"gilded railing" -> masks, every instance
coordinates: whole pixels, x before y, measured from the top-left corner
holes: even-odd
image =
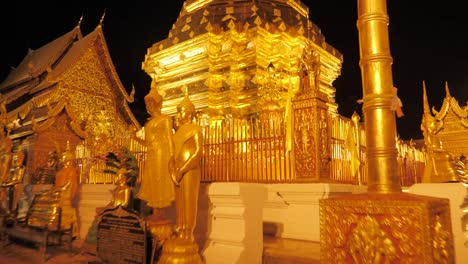
[[[306,182],[317,182],[313,179],[296,178],[293,165],[294,151],[286,148],[286,134],[283,124],[274,124],[270,127],[257,120],[239,121],[224,122],[204,127],[204,156],[202,160],[202,182],[242,182],[277,183]],[[343,117],[337,117],[331,120],[329,135],[330,160],[328,166],[329,176],[319,178],[327,182],[357,184],[366,184],[368,180],[366,159],[365,132],[362,124],[357,125],[350,119]],[[411,143],[407,143],[399,140],[397,147],[399,152],[397,173],[401,180],[402,186],[408,186],[421,181],[421,176],[424,170],[425,154]],[[352,148],[354,143],[357,150],[358,166],[356,172],[352,171],[354,159]]]
[[[262,126],[260,122],[240,120],[235,120],[229,123],[225,122],[204,127],[204,144],[203,149],[204,153],[202,161],[202,181],[207,182],[268,182],[272,183],[285,182],[295,182],[293,175],[291,165],[291,152],[287,150],[286,146],[284,129],[278,123],[271,126]]]
[[[76,151],[77,162],[80,172],[80,183],[97,184],[114,184],[117,180],[114,174],[106,172],[109,168],[106,164],[104,157],[112,148],[105,147],[97,150],[89,141],[85,140],[81,144],[77,146]],[[139,171],[140,176],[143,169],[146,152],[146,148],[139,142],[134,139],[122,138],[118,139],[113,139],[112,143],[114,148],[123,147],[128,149],[135,157],[138,161]]]
[[[203,126],[204,139],[202,165],[202,182],[247,182],[270,183],[290,183],[317,182],[317,179],[297,179],[294,166],[294,149],[288,149],[286,129],[283,123],[270,120],[267,124],[256,119],[250,120],[231,120]],[[367,172],[365,138],[365,132],[362,124],[354,122],[351,119],[339,116],[331,119],[328,128],[330,158],[326,169],[327,175],[319,177],[320,181],[338,183],[361,184],[365,185],[368,179]],[[402,186],[408,186],[420,182],[424,170],[425,158],[425,153],[415,147],[412,142],[408,143],[398,139],[397,143],[398,157],[398,173]],[[89,147],[89,142],[84,141],[76,150],[77,161],[80,169],[80,182],[94,184],[115,183],[115,175],[105,172],[107,167],[101,153],[93,156]],[[130,150],[139,162],[140,176],[145,164],[146,148],[134,139],[116,139],[112,142],[117,146],[124,147]],[[358,157],[357,170],[353,172],[353,163]],[[357,152],[353,152],[352,147],[356,147]]]

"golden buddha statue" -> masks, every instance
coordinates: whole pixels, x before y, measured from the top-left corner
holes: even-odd
[[[76,209],[74,205],[74,201],[76,196],[78,184],[78,170],[75,161],[74,153],[71,151],[69,142],[67,142],[66,150],[62,155],[62,163],[63,167],[56,174],[54,187],[50,190],[48,190],[36,195],[31,209],[33,213],[29,215],[28,224],[32,226],[36,226],[40,227],[46,224],[50,226],[56,226],[55,224],[58,220],[57,209],[61,207],[61,228],[66,229],[73,226],[72,235],[77,236],[79,232],[77,224],[77,216]],[[41,210],[46,204],[49,209],[46,213]],[[44,219],[44,217],[48,218],[50,219]]]
[[[9,136],[4,134],[4,130],[0,129],[0,177],[0,182],[8,181],[10,175],[10,171],[12,158],[12,152],[13,142]]]
[[[126,207],[128,206],[131,198],[131,190],[130,186],[127,185],[126,176],[126,175],[129,171],[124,167],[123,167],[118,170],[117,175],[118,179],[118,183],[117,187],[113,190],[113,197],[112,201],[103,209],[111,209],[115,208],[119,206]]]
[[[12,152],[13,142],[9,137],[4,135],[4,131],[3,127],[0,131],[0,183],[9,181],[12,156]],[[4,203],[7,201],[7,193],[5,188],[0,188],[0,214],[5,212],[9,206]]]
[[[186,94],[184,99],[177,107],[178,128],[174,136],[174,153],[169,162],[169,170],[172,179],[175,185],[176,203],[176,237],[165,242],[159,263],[201,263],[201,258],[198,252],[198,247],[195,243],[193,234],[196,224],[198,200],[199,189],[201,177],[201,168],[200,163],[202,155],[202,132],[201,127],[193,122],[195,114],[195,108],[189,99],[188,94]]]
[[[141,178],[141,185],[137,197],[146,201],[148,206],[152,207],[154,212],[159,208],[169,207],[175,198],[174,187],[168,169],[169,158],[173,155],[173,148],[172,133],[173,126],[172,117],[161,114],[163,98],[153,86],[150,92],[145,97],[145,102],[147,111],[151,116],[144,127],[145,131],[145,139],[143,143],[147,149],[145,163]]]
[[[10,175],[10,179],[2,183],[1,187],[11,189],[10,193],[9,206],[10,212],[17,214],[19,196],[23,190],[23,183],[22,185],[25,170],[25,166],[23,165],[25,154],[20,150],[15,154],[13,158],[14,168]]]
[[[58,170],[59,158],[57,151],[53,150],[52,150],[48,152],[48,156],[47,161],[45,165],[38,168],[34,174],[32,180],[32,184],[53,184],[55,180],[55,176]]]

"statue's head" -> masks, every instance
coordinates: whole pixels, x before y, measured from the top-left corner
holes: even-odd
[[[149,93],[144,98],[147,110],[150,115],[153,115],[156,111],[160,111],[160,110],[162,106],[163,97],[162,96],[156,89],[151,89]]]
[[[71,151],[69,141],[67,141],[67,146],[65,151],[62,155],[62,162],[65,167],[69,166],[75,159],[74,153]]]
[[[196,109],[195,108],[194,104],[191,102],[187,92],[186,92],[184,98],[177,107],[177,115],[179,122],[179,123],[183,124],[186,123],[191,122],[195,114]]]
[[[58,157],[58,155],[56,151],[54,150],[50,151],[49,151],[48,155],[47,164],[48,167],[55,167],[53,166],[57,165]]]

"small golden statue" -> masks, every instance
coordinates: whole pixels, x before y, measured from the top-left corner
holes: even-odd
[[[59,156],[57,152],[58,151],[52,150],[48,152],[48,156],[46,164],[38,168],[34,174],[32,178],[32,184],[53,184],[55,180],[55,176],[58,170],[59,160]]]
[[[18,206],[18,201],[21,194],[23,190],[23,183],[22,185],[25,170],[25,166],[23,164],[25,155],[21,149],[13,157],[14,168],[11,172],[9,180],[5,181],[6,182],[1,183],[1,187],[10,189],[9,209],[11,213],[13,213],[16,217]]]
[[[198,247],[194,240],[193,232],[196,225],[199,189],[201,176],[201,169],[200,162],[202,154],[202,132],[201,127],[193,122],[195,115],[195,108],[189,99],[187,91],[185,97],[177,107],[177,116],[179,126],[174,136],[175,151],[169,162],[169,170],[175,185],[176,199],[176,230],[177,236],[169,240],[164,244],[162,254],[158,263],[202,263],[201,258],[198,252]]]
[[[5,136],[4,132],[4,128],[1,128],[0,131],[0,183],[7,182],[9,181],[12,156],[12,152],[13,142],[8,135]],[[0,188],[0,214],[4,214],[8,211],[8,207],[5,203],[7,200],[7,190],[4,188]]]
[[[443,148],[441,143],[436,134],[438,130],[437,120],[429,113],[425,113],[422,122],[421,127],[424,133],[424,137],[427,151],[427,159],[422,181],[426,183],[445,182],[452,182],[457,181],[454,165],[452,161],[453,158],[451,154]]]
[[[112,201],[103,209],[112,209],[121,206],[126,208],[129,205],[131,197],[131,187],[127,185],[127,179],[126,175],[129,171],[127,168],[123,167],[118,170],[117,174],[118,180],[118,184],[114,190],[113,191],[113,197]]]
[[[9,179],[11,164],[12,157],[13,153],[12,152],[13,142],[9,136],[4,134],[4,128],[0,129],[0,182],[8,181],[7,180]]]

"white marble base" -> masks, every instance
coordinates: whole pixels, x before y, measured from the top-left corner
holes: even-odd
[[[339,195],[343,195],[357,193],[366,191],[366,187],[353,185],[343,184],[311,183],[303,184],[272,184],[266,185],[268,196],[263,209],[263,219],[265,226],[266,232],[277,237],[313,241],[320,242],[320,227],[319,200],[323,198],[327,198]]]
[[[96,215],[96,208],[106,206],[112,199],[112,191],[116,186],[112,184],[81,184],[79,191],[78,214],[78,219],[80,231],[80,235],[79,239],[84,240],[93,221]]]
[[[460,207],[468,190],[459,183],[422,183],[420,184],[416,184],[405,190],[409,193],[449,199],[450,201],[450,208],[452,223],[452,230],[454,238],[454,243],[456,263],[459,264],[467,263],[468,259],[468,248],[464,244],[468,241],[468,237],[464,237],[462,230],[461,223],[462,212]]]
[[[234,183],[213,183],[208,188],[208,193],[211,204],[210,209],[208,228],[208,238],[203,252],[203,256],[206,264],[243,263],[262,263],[263,242],[262,213],[263,203],[266,198],[266,190],[264,184]]]

